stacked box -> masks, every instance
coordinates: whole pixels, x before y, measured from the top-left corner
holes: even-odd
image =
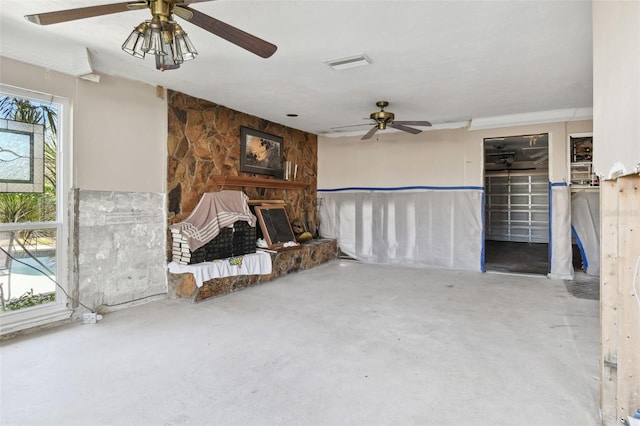
[[[189,264],[191,257],[191,252],[189,248],[187,240],[180,234],[179,230],[171,229],[172,239],[172,261],[182,264]]]
[[[226,258],[232,256],[233,229],[231,227],[221,228],[218,235],[210,241],[201,247],[193,251],[192,258],[190,264],[199,263],[216,259]]]
[[[250,226],[246,221],[238,221],[234,223],[233,242],[233,256],[237,256],[256,252],[256,240],[257,242],[256,227]]]
[[[178,230],[171,230],[173,240],[172,253],[172,260],[180,264],[193,264],[252,253],[256,252],[256,228],[243,221],[236,221],[232,227],[222,228],[216,237],[198,249],[191,251],[187,241]]]

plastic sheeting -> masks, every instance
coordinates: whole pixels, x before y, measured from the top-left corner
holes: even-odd
[[[547,277],[554,279],[564,279],[571,280],[574,276],[572,261],[571,215],[570,212],[570,189],[566,183],[550,183],[550,272]]]
[[[571,197],[571,204],[572,230],[578,246],[580,250],[584,266],[588,275],[599,275],[600,271],[600,235],[599,216],[600,212],[599,197],[599,192],[580,190],[573,193]]]
[[[433,267],[479,271],[483,269],[483,189],[476,187],[463,187],[455,189],[401,190],[326,191],[320,190],[318,196],[322,201],[320,205],[320,232],[323,237],[335,238],[344,253],[363,262],[382,264],[393,264],[417,267]]]

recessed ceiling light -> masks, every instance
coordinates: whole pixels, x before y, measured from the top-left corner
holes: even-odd
[[[293,113],[292,113],[285,114],[289,117],[298,117],[298,114]]]
[[[332,60],[325,62],[328,65],[335,70],[340,70],[368,65],[372,63],[371,59],[364,54],[343,58]]]

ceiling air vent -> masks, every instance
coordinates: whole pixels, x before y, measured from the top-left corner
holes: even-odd
[[[325,62],[328,65],[335,70],[340,70],[368,65],[372,63],[371,59],[369,59],[366,55],[362,54],[360,55],[337,59]]]

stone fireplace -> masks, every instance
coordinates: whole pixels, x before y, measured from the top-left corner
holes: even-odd
[[[227,108],[217,104],[181,93],[168,90],[168,163],[167,177],[168,199],[168,225],[183,221],[193,210],[204,193],[227,189],[242,190],[251,199],[267,200],[273,199],[286,201],[286,212],[290,220],[301,219],[312,230],[316,229],[317,151],[317,136]],[[289,184],[264,176],[240,173],[240,130],[243,126],[283,138],[283,160],[298,165],[296,181]],[[273,260],[282,259],[274,267],[273,277],[231,277],[208,282],[199,292],[201,298],[225,294],[240,288],[260,282],[291,271],[313,266],[319,262],[337,258],[337,247],[334,241],[314,241],[304,249],[273,255]],[[194,279],[187,274],[169,274],[170,292],[179,297],[191,297],[195,289]],[[168,239],[167,258],[171,259],[171,235]]]

